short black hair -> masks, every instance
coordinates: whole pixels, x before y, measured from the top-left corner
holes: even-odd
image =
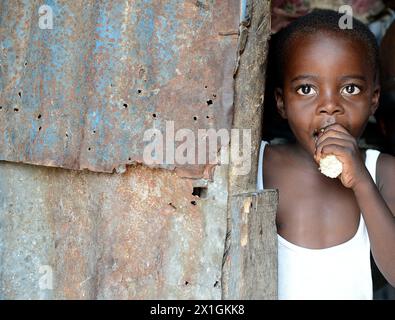
[[[353,41],[358,41],[365,46],[368,59],[368,63],[372,66],[372,70],[375,80],[378,81],[379,59],[379,49],[377,41],[374,35],[365,24],[353,17],[352,18],[353,24],[351,29],[341,29],[339,26],[339,21],[345,15],[332,10],[316,9],[309,13],[295,20],[276,34],[273,40],[275,62],[277,71],[276,82],[276,86],[282,86],[285,61],[289,46],[294,39],[308,35],[324,31],[347,38]]]

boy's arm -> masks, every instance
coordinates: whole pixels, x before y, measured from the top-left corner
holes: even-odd
[[[381,154],[378,161],[377,170],[377,175],[379,184],[378,189],[371,178],[356,185],[353,189],[358,203],[364,217],[368,232],[371,246],[372,254],[378,267],[390,284],[395,287],[395,158],[389,155]]]
[[[344,127],[338,124],[334,124],[327,127],[324,132],[316,141],[316,147],[315,158],[318,164],[320,158],[329,154],[334,154],[343,163],[343,170],[339,178],[344,186],[353,190],[355,196],[367,227],[371,248],[372,254],[379,269],[391,285],[395,287],[395,220],[394,216],[395,210],[395,158],[387,155],[380,155],[378,166],[379,182],[379,187],[378,189],[365,165],[360,153],[357,142]]]

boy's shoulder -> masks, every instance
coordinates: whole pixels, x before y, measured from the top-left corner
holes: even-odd
[[[288,152],[289,152],[290,146],[289,144],[268,144],[266,148],[274,155],[282,155]]]
[[[380,184],[379,187],[386,186],[391,183],[394,187],[395,185],[395,157],[389,154],[384,153],[380,153],[380,155],[377,162],[377,171],[376,175],[377,179]]]
[[[279,159],[285,154],[284,145],[271,144],[267,144],[265,148],[265,154],[264,156],[266,164],[271,162],[278,163]]]
[[[293,148],[291,144],[268,144],[266,148],[269,151],[265,151],[265,158],[266,156],[266,152],[269,154],[270,158],[283,159],[292,156],[293,152]]]
[[[384,163],[383,164],[393,165],[395,162],[395,156],[385,153],[381,152],[379,158],[380,161]]]
[[[376,169],[377,186],[380,192],[387,204],[394,216],[395,216],[395,157],[389,154],[381,153],[378,159]]]
[[[270,167],[273,173],[276,172],[277,174],[277,169],[283,170],[285,165],[288,169],[292,167],[288,165],[291,163],[295,163],[294,152],[293,148],[291,144],[268,144],[265,149],[264,162],[266,166]]]

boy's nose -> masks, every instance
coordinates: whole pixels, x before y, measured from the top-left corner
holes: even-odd
[[[329,114],[327,115],[339,114],[343,113],[344,109],[343,108],[339,102],[335,97],[327,97],[329,98],[322,100],[317,110],[319,114]]]

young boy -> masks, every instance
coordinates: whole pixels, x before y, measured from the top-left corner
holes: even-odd
[[[379,96],[378,75],[378,49],[373,34],[360,22],[354,19],[352,29],[344,30],[339,28],[340,13],[327,10],[316,10],[292,23],[280,33],[277,46],[279,81],[275,93],[278,112],[288,123],[296,139],[296,143],[281,145],[267,145],[262,143],[260,155],[260,171],[258,175],[258,188],[279,189],[279,205],[276,219],[278,235],[278,299],[372,299],[372,284],[370,262],[370,249],[381,272],[391,284],[395,283],[395,158],[374,150],[360,151],[357,142],[367,124],[369,116],[373,115],[378,105]],[[328,178],[318,170],[320,160],[329,155],[335,155],[342,165],[342,171],[338,178]]]

